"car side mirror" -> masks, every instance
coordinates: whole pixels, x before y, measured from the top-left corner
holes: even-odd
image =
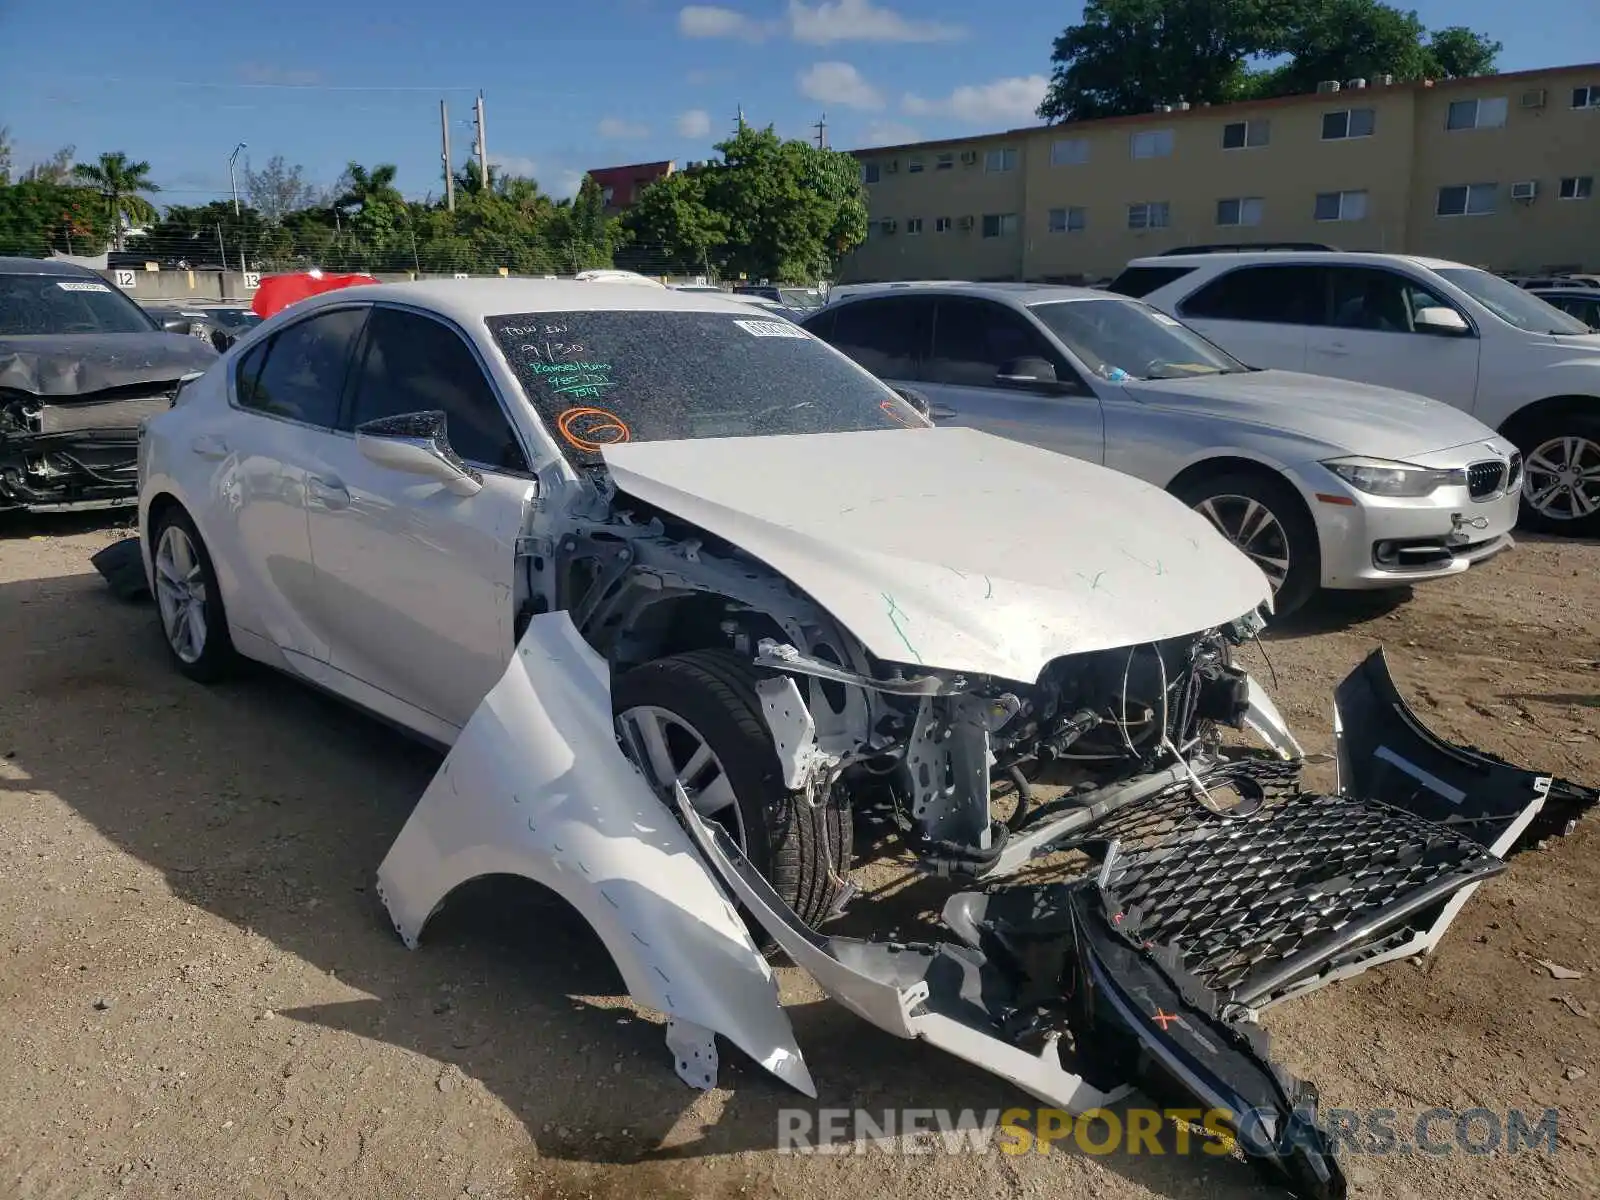
[[[892,389],[903,399],[925,417],[929,415],[930,409],[930,403],[926,395],[912,388],[900,386],[896,386]]]
[[[355,429],[356,448],[368,460],[382,467],[424,477],[443,484],[453,494],[464,497],[474,495],[483,489],[482,474],[461,459],[450,446],[447,435],[447,418],[444,412],[435,410],[391,416],[367,422]]]
[[[1044,358],[1028,356],[1005,363],[996,377],[998,383],[1017,386],[1040,385],[1051,385],[1052,391],[1059,381],[1054,365]]]
[[[1470,332],[1470,328],[1464,318],[1453,309],[1440,306],[1431,306],[1419,309],[1414,316],[1414,325],[1417,332],[1441,336],[1465,336]]]

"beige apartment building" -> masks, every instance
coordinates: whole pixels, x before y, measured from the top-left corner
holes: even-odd
[[[1315,94],[1220,106],[1173,104],[1151,113],[858,151],[869,198],[870,237],[841,264],[841,281],[932,279],[1091,281],[1110,277],[1133,258],[1189,245],[1308,241],[1353,250],[1417,253],[1468,262],[1499,271],[1600,270],[1600,63],[1456,80],[1410,83],[1363,79],[1323,85]]]

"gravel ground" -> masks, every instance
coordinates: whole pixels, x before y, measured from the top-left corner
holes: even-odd
[[[399,945],[373,893],[373,872],[438,763],[434,754],[286,680],[263,673],[207,691],[168,668],[151,608],[116,603],[87,559],[121,533],[105,518],[0,524],[0,1196],[41,1197],[616,1197],[1035,1196],[1231,1198],[1272,1195],[1239,1160],[1057,1151],[1047,1154],[796,1156],[774,1152],[779,1110],[803,1100],[730,1051],[716,1091],[692,1093],[672,1075],[655,1020],[632,1010],[598,942],[561,911],[525,894],[483,893],[441,915],[416,953]],[[1600,986],[1600,813],[1567,838],[1526,854],[1477,893],[1431,962],[1394,964],[1272,1012],[1277,1057],[1320,1087],[1324,1107],[1392,1107],[1402,1127],[1430,1107],[1561,1109],[1557,1153],[1357,1157],[1347,1164],[1355,1195],[1439,1199],[1599,1196]],[[1322,605],[1268,643],[1276,697],[1310,751],[1328,751],[1332,686],[1375,645],[1385,644],[1403,689],[1437,732],[1591,785],[1600,783],[1600,545],[1526,541],[1513,554],[1408,598]],[[782,990],[826,1107],[1002,1109],[1026,1102],[1006,1086],[927,1047],[896,1041],[825,1002],[800,971],[782,969]],[[1540,958],[1582,974],[1555,980]]]

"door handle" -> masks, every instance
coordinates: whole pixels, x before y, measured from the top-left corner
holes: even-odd
[[[1316,352],[1331,357],[1344,357],[1349,355],[1349,351],[1343,344],[1335,343],[1325,347],[1312,347]]]
[[[202,434],[196,436],[191,443],[192,452],[205,459],[214,461],[224,459],[229,453],[228,445],[225,440],[217,436],[209,434]]]
[[[928,408],[928,416],[932,419],[936,420],[953,418],[958,415],[956,411],[948,406],[940,404],[930,404]]]
[[[350,495],[347,488],[338,480],[327,480],[314,476],[309,476],[307,480],[307,491],[329,509],[342,509],[350,505]]]

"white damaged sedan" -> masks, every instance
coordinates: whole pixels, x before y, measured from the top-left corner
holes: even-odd
[[[1133,477],[971,429],[938,429],[896,392],[801,328],[712,295],[587,283],[486,280],[349,287],[296,304],[252,331],[145,426],[140,455],[141,552],[174,664],[193,680],[218,680],[240,656],[273,665],[450,750],[377,874],[389,918],[409,946],[457,886],[488,874],[517,875],[554,889],[595,928],[637,1003],[665,1014],[677,1071],[700,1087],[715,1081],[718,1033],[804,1092],[815,1093],[757,940],[803,964],[834,997],[882,1029],[931,1041],[1075,1112],[1119,1094],[1120,1073],[1181,1057],[1184,1096],[1274,1114],[1261,1128],[1292,1135],[1302,1099],[1238,1023],[1256,1008],[1416,947],[1439,931],[1416,912],[1489,874],[1539,806],[1532,793],[1459,835],[1435,825],[1415,798],[1380,807],[1296,791],[1299,745],[1229,651],[1258,630],[1272,591],[1262,571],[1184,503]],[[1070,845],[1102,858],[1100,870],[1067,885],[953,894],[944,917],[959,942],[928,948],[817,933],[851,899],[852,833],[865,824],[896,836],[928,872],[985,888]],[[1156,933],[1135,934],[1171,898],[1195,921],[1208,904],[1193,888],[1231,899],[1204,962],[1159,958]],[[1314,1129],[1263,1156],[1327,1196],[1343,1186]],[[1155,886],[1150,871],[1171,869],[1170,836],[1195,855],[1225,844],[1244,858]],[[1254,729],[1278,755],[1234,765],[1218,750],[1220,725]],[[1288,846],[1319,885],[1257,869]],[[1041,778],[1067,787],[1060,800],[1034,799]]]

